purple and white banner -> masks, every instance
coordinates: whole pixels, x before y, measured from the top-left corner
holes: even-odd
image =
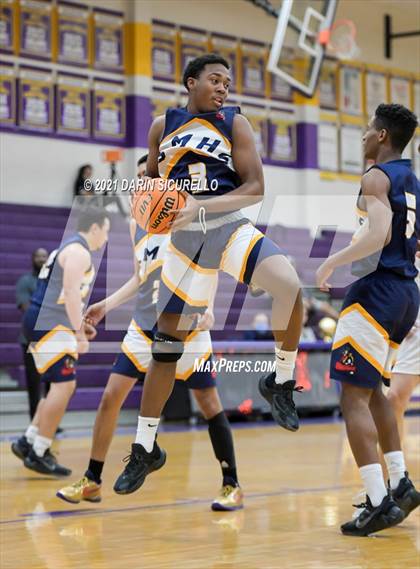
[[[241,86],[242,94],[252,96],[264,98],[266,95],[266,72],[267,48],[263,43],[246,40],[242,40],[241,45],[242,60],[241,69]]]
[[[58,61],[61,63],[67,63],[84,66],[88,65],[89,59],[89,12],[88,7],[68,2],[59,2],[57,7],[58,17]]]
[[[0,51],[11,53],[14,51],[14,20],[16,16],[14,8],[14,0],[2,0],[0,8]]]
[[[77,136],[84,138],[88,137],[90,133],[90,106],[91,102],[90,98],[89,79],[85,77],[72,75],[62,73],[57,76],[56,95],[56,128],[58,134]]]
[[[343,65],[340,69],[340,106],[339,110],[343,113],[352,115],[361,116],[363,112],[362,103],[362,72],[360,68],[351,66]]]
[[[26,67],[21,67],[19,75],[19,126],[28,130],[47,132],[53,131],[54,113],[54,89],[52,73],[49,71]]]
[[[95,8],[93,13],[94,19],[94,67],[100,69],[118,72],[123,72],[123,14],[120,12],[113,12]]]
[[[181,57],[180,55],[181,63],[181,76],[189,61],[208,52],[208,38],[205,31],[186,27],[181,27],[180,33],[181,49]]]
[[[326,58],[323,63],[321,68],[319,86],[319,102],[321,108],[331,110],[337,110],[338,105],[337,78],[337,74],[338,66],[336,61],[331,59]]]
[[[167,109],[171,107],[172,108],[177,106],[178,102],[177,94],[173,91],[169,90],[157,89],[153,89],[151,100],[152,105],[153,109],[153,118],[165,114]]]
[[[177,56],[177,32],[176,27],[172,24],[165,22],[154,20],[152,23],[152,73],[154,79],[166,81],[176,82],[177,78],[176,76],[177,72],[176,66]]]
[[[47,0],[20,0],[20,47],[19,51],[20,55],[28,56],[41,59],[51,59],[51,3]]]
[[[247,105],[242,107],[242,112],[250,122],[254,135],[256,147],[259,154],[263,160],[268,158],[269,154],[269,127],[268,123],[267,110],[263,107]]]
[[[410,93],[411,87],[411,83],[409,79],[405,77],[392,76],[390,79],[390,91],[391,101],[394,103],[403,105],[408,108],[411,108],[411,98]]]
[[[93,103],[94,133],[94,137],[98,139],[125,139],[126,131],[125,88],[123,82],[117,82],[101,80],[95,80],[94,84]]]
[[[9,65],[5,63],[0,66],[0,122],[2,126],[9,128],[16,128],[16,79],[14,67],[12,64]]]
[[[288,83],[281,77],[275,74],[269,73],[270,94],[269,97],[274,100],[279,100],[287,102],[293,102],[293,90],[289,83]],[[280,60],[279,65],[285,72],[293,76],[295,72],[294,51],[292,48],[284,48],[282,51],[282,56]]]
[[[297,148],[296,125],[295,121],[281,113],[274,110],[270,110],[269,120],[270,136],[270,142],[269,155],[270,161],[281,163],[287,162],[288,163],[297,161]]]
[[[366,106],[366,112],[369,118],[373,114],[379,104],[388,102],[387,93],[387,84],[386,75],[383,73],[375,71],[367,70],[365,77]]]

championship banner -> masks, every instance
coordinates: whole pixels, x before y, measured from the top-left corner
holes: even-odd
[[[4,63],[0,65],[0,122],[2,127],[11,128],[16,128],[16,78],[13,64]]]
[[[94,67],[100,69],[117,72],[123,72],[123,13],[119,12],[114,12],[95,8],[93,12],[94,24]]]
[[[267,51],[266,47],[263,43],[246,40],[242,40],[241,47],[241,94],[258,97],[265,98],[266,94],[266,76],[265,71],[266,67]]]
[[[337,62],[334,60],[326,58],[321,68],[319,86],[319,100],[320,108],[330,110],[337,110],[338,104],[337,79],[338,67]]]
[[[152,113],[154,118],[161,115],[165,115],[167,109],[177,107],[178,103],[177,95],[174,91],[161,89],[153,89],[151,100],[151,103],[153,108]]]
[[[85,138],[89,136],[90,132],[90,99],[89,78],[62,73],[57,76],[56,95],[56,129],[59,134],[78,136]]]
[[[296,162],[297,156],[297,147],[296,122],[291,117],[287,117],[287,114],[270,110],[269,119],[269,157],[270,161],[278,163],[287,163]]]
[[[52,8],[51,3],[47,0],[20,0],[20,44],[19,55],[42,59],[51,59],[51,14]]]
[[[63,1],[58,3],[58,61],[61,63],[68,63],[76,65],[87,66],[89,61],[89,11],[87,7],[81,5]]]
[[[247,105],[242,107],[242,113],[249,121],[253,131],[256,147],[260,157],[264,160],[268,159],[269,153],[268,151],[269,147],[269,127],[267,117],[267,110],[263,107]]]
[[[387,95],[387,82],[386,75],[381,72],[373,71],[368,69],[365,75],[366,110],[366,114],[370,117],[375,111],[378,105],[382,103],[387,103],[388,100]]]
[[[341,113],[353,115],[361,116],[363,112],[362,103],[362,73],[360,68],[349,66],[343,66],[339,68],[340,86],[340,102],[339,109]]]
[[[269,98],[273,100],[278,100],[286,102],[293,102],[293,90],[290,84],[277,75],[268,73],[270,91]],[[292,76],[295,70],[294,51],[292,48],[284,48],[282,51],[283,54],[279,62],[279,66]]]
[[[125,90],[124,83],[101,80],[95,80],[94,84],[93,103],[94,129],[94,137],[98,139],[117,139],[121,140],[125,138],[126,132]]]
[[[26,67],[21,67],[19,77],[19,126],[27,130],[49,132],[53,132],[54,112],[54,90],[52,73],[49,71]]]
[[[181,73],[180,82],[182,82],[182,74],[189,61],[208,52],[208,39],[205,31],[193,28],[185,27],[181,27],[180,32],[180,42],[181,46],[180,50],[181,56],[180,55],[181,66],[180,75]]]
[[[152,23],[152,74],[154,79],[164,81],[177,82],[177,31],[174,25],[163,21],[153,20]]]
[[[340,171],[343,173],[362,175],[363,171],[362,136],[363,134],[363,126],[342,124],[340,131]]]
[[[321,122],[319,123],[318,130],[318,166],[321,171],[332,172],[338,172],[339,168],[339,158],[338,151],[339,147],[338,140],[338,130],[337,123],[335,122],[324,120],[320,117]]]
[[[14,0],[2,0],[0,7],[0,52],[13,53],[14,49],[15,30],[14,26],[14,22],[16,15],[14,8]]]
[[[406,107],[410,109],[412,107],[411,102],[411,98],[410,94],[411,84],[410,80],[406,77],[390,76],[390,94],[392,103],[404,105]]]
[[[229,92],[233,93],[237,92],[238,68],[238,54],[239,44],[237,38],[231,36],[220,34],[212,34],[210,38],[211,48],[212,52],[225,58],[230,66],[229,72],[232,80],[230,85]]]

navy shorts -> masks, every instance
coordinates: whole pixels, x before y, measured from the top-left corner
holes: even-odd
[[[354,283],[346,294],[337,326],[332,349],[330,372],[331,378],[338,381],[347,382],[360,387],[375,389],[380,381],[389,381],[399,346],[407,335],[416,320],[419,307],[419,290],[414,280],[401,277],[393,273],[376,271]]]

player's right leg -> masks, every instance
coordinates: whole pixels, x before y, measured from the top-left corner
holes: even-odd
[[[416,374],[402,373],[394,373],[393,372],[389,390],[387,396],[393,408],[397,421],[399,434],[402,442],[404,437],[404,415],[414,390],[420,383],[420,375]]]
[[[73,484],[62,488],[56,492],[57,497],[72,503],[78,503],[83,500],[94,502],[101,502],[101,496],[102,472],[106,458],[116,427],[121,408],[127,396],[138,379],[115,373],[111,373],[102,397],[95,420],[91,451],[87,468],[83,477]]]

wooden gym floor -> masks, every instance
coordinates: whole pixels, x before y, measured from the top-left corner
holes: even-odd
[[[115,436],[104,474],[103,501],[99,504],[83,503],[73,506],[55,498],[55,491],[69,481],[73,482],[82,475],[86,467],[90,446],[90,438],[66,438],[54,443],[60,462],[73,468],[73,475],[66,480],[49,479],[27,470],[9,450],[10,443],[3,442],[0,449],[2,481],[0,539],[2,569],[277,569],[351,569],[411,569],[419,566],[420,534],[419,511],[414,512],[401,526],[382,532],[371,538],[343,537],[339,531],[339,524],[350,519],[355,496],[362,488],[347,442],[342,423],[311,424],[305,423],[298,433],[289,433],[275,426],[236,428],[234,432],[240,480],[245,493],[245,510],[231,513],[214,513],[208,508],[220,485],[219,468],[213,456],[206,430],[160,433],[160,443],[168,452],[167,465],[160,471],[149,476],[141,490],[126,497],[113,494],[112,486],[123,465],[120,461],[128,452],[133,436]],[[420,469],[418,449],[419,417],[407,419],[406,456],[412,479],[420,486]]]

